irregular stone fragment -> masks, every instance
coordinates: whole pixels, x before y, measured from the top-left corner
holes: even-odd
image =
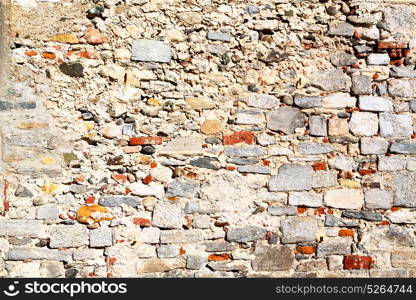
[[[325,205],[336,208],[343,209],[361,209],[364,201],[364,197],[361,191],[356,189],[347,189],[346,188],[342,189],[328,190],[324,196],[324,201]]]
[[[392,80],[388,80],[388,92],[390,96],[395,97],[413,98],[416,97],[416,79],[390,79]]]
[[[86,227],[77,223],[76,225],[58,225],[51,230],[50,237],[50,241],[49,246],[52,248],[70,248],[83,246],[88,244],[89,239]]]
[[[281,221],[282,243],[312,242],[316,240],[318,231],[317,221],[315,217],[290,217]]]
[[[282,216],[287,215],[292,216],[297,215],[297,208],[293,206],[287,206],[283,207],[275,206],[268,206],[267,210],[270,215],[275,216]]]
[[[236,124],[249,125],[253,125],[262,124],[264,121],[264,115],[261,111],[253,110],[238,110],[236,113]]]
[[[330,61],[335,67],[350,66],[356,64],[357,64],[358,61],[356,57],[355,56],[348,53],[342,52],[337,52],[337,53],[331,56]]]
[[[349,23],[345,22],[341,22],[341,23],[329,27],[329,33],[328,31],[329,36],[337,36],[350,37],[353,35],[355,28],[354,26]]]
[[[102,228],[104,227],[96,229],[90,231],[90,247],[97,248],[111,246],[113,245],[113,234],[111,228]]]
[[[399,211],[394,211],[388,214],[387,217],[392,223],[401,224],[416,224],[416,211],[402,210],[397,210]]]
[[[201,128],[201,132],[208,135],[215,134],[220,132],[224,129],[223,128],[220,121],[216,120],[207,120],[202,124]]]
[[[352,79],[352,85],[351,92],[355,95],[369,95],[372,93],[372,89],[371,85],[372,83],[372,79],[370,76],[360,75],[355,75],[351,77]]]
[[[401,157],[393,157],[395,156],[390,157],[386,156],[387,157],[379,157],[378,165],[378,169],[381,171],[397,171],[406,169],[407,161]]]
[[[334,93],[327,96],[323,97],[321,103],[322,107],[327,108],[336,109],[340,109],[349,107],[353,107],[355,106],[357,101],[356,97],[352,97],[347,93]]]
[[[416,250],[413,248],[406,248],[402,249],[399,249],[392,251],[391,256],[391,262],[392,266],[398,268],[396,267],[409,268],[409,267],[414,268],[416,265]]]
[[[55,206],[40,206],[42,207],[38,207],[36,211],[36,219],[55,219],[58,217],[59,213],[59,208]]]
[[[375,135],[378,131],[378,119],[377,114],[365,112],[353,112],[350,122],[349,126],[351,131],[354,135],[365,136],[370,136]]]
[[[299,206],[314,207],[320,207],[322,203],[322,194],[310,192],[291,192],[290,194],[289,192],[289,197],[288,201],[289,205]]]
[[[393,107],[391,99],[387,98],[371,96],[360,96],[359,99],[359,108],[364,111],[379,112],[387,112],[392,111]]]
[[[311,116],[309,119],[309,127],[310,135],[313,136],[327,136],[328,132],[327,131],[327,126],[326,119],[320,116]]]
[[[252,226],[246,226],[248,227],[236,228],[231,228],[227,231],[226,236],[226,240],[230,242],[246,243],[263,239],[265,239],[266,235],[266,230],[263,228]]]
[[[391,193],[390,192],[379,189],[372,189],[365,192],[365,204],[366,208],[371,209],[390,209],[393,205],[393,197]]]
[[[379,117],[380,123],[380,133],[382,137],[391,137],[410,136],[413,132],[412,123],[412,119],[410,115],[395,114],[385,113],[381,113]]]
[[[183,268],[186,266],[186,261],[181,258],[151,258],[149,259],[141,260],[138,267],[138,273],[147,273],[164,272],[173,270]]]
[[[351,82],[351,78],[340,69],[334,69],[329,71],[325,71],[319,70],[313,73],[309,76],[310,84],[313,86],[328,92],[349,92],[352,84]]]
[[[173,155],[171,156],[178,155],[197,155],[202,154],[202,146],[203,142],[202,138],[196,137],[177,137],[168,143],[160,150],[159,154],[164,155]]]
[[[185,102],[193,109],[198,110],[213,109],[215,106],[215,104],[211,102],[207,99],[202,97],[196,97],[189,96],[185,97]]]
[[[276,131],[280,131],[286,134],[294,134],[296,128],[304,127],[305,116],[298,108],[288,107],[281,107],[273,112],[266,114],[267,120],[267,128]]]
[[[206,242],[206,251],[211,252],[224,252],[231,251],[235,249],[235,247],[232,243],[220,240],[218,241],[210,241]]]
[[[188,180],[182,180],[176,179],[169,184],[167,189],[167,193],[173,196],[186,197],[188,197],[192,195],[195,190],[199,185],[195,182]]]
[[[237,170],[242,173],[247,173],[264,174],[271,174],[271,170],[270,168],[266,166],[250,165],[242,165],[244,166],[239,166]]]
[[[311,184],[312,170],[309,165],[289,164],[283,164],[278,171],[278,175],[270,178],[268,184],[269,191],[302,191],[311,189]]]
[[[73,250],[62,250],[43,248],[22,248],[14,248],[9,250],[7,254],[7,260],[19,261],[20,260],[51,260],[68,262],[72,261]]]
[[[317,252],[318,256],[335,255],[346,255],[351,254],[351,249],[352,241],[350,238],[342,237],[334,237],[318,244]]]
[[[34,196],[32,192],[27,188],[22,185],[19,184],[14,194],[17,197],[30,198]]]
[[[292,266],[294,262],[294,257],[293,252],[290,247],[286,246],[271,246],[273,247],[261,246],[260,245],[256,247],[254,254],[255,258],[252,262],[252,267],[254,271],[282,271],[289,270]]]
[[[176,229],[181,229],[184,221],[184,214],[181,208],[177,204],[173,204],[160,202],[156,204],[153,211],[152,224],[153,226],[161,228]]]
[[[392,184],[394,199],[394,206],[412,207],[416,207],[416,199],[414,195],[414,187],[416,183],[416,172],[407,172],[405,173],[400,173],[394,176]]]
[[[192,270],[198,270],[202,268],[207,262],[207,258],[200,255],[188,255],[187,258],[186,264],[186,268]]]
[[[376,212],[356,211],[343,211],[342,213],[342,217],[348,218],[359,219],[363,219],[369,221],[381,221],[383,218],[381,214]]]
[[[325,220],[325,226],[328,227],[358,227],[359,225],[357,222],[344,220],[340,218],[336,217],[332,215],[326,215]]]
[[[365,155],[374,154],[384,154],[387,152],[389,144],[387,140],[383,138],[377,137],[362,137],[360,145],[361,153]]]
[[[43,221],[39,220],[20,220],[16,219],[14,220],[4,219],[0,221],[0,236],[8,236],[17,237],[24,236],[33,237],[37,237],[40,233],[42,226]]]
[[[248,97],[247,104],[248,106],[257,108],[268,109],[278,108],[280,103],[279,99],[274,96],[266,94],[253,94]]]
[[[214,157],[204,157],[200,158],[193,160],[190,161],[190,165],[197,167],[210,169],[217,170],[221,168],[221,165],[218,159]]]
[[[338,185],[337,178],[337,172],[335,171],[319,171],[313,173],[312,178],[311,184],[313,188],[325,188],[332,187]]]
[[[310,108],[319,107],[321,102],[321,97],[317,96],[310,96],[298,94],[295,94],[294,101],[295,104],[300,107],[306,109]]]
[[[204,240],[205,236],[202,230],[200,229],[194,229],[185,231],[181,230],[165,230],[161,232],[160,237],[160,242],[164,244],[185,243],[196,243]]]
[[[308,155],[325,154],[331,152],[335,150],[333,146],[331,144],[327,143],[317,143],[302,142],[299,146],[299,150],[300,154],[304,155]]]
[[[171,50],[169,46],[163,42],[159,41],[156,41],[140,39],[138,40],[134,40],[132,46],[132,54],[131,58],[133,61],[156,62],[165,63],[169,63],[171,60]]]
[[[224,154],[231,157],[256,157],[263,156],[264,154],[262,148],[257,146],[246,146],[242,147],[226,147],[224,150]]]
[[[330,118],[328,122],[328,132],[330,136],[344,136],[349,134],[349,131],[348,120],[343,118],[333,117],[335,118]]]
[[[70,63],[62,62],[59,66],[60,71],[66,75],[70,76],[71,77],[79,78],[84,76],[83,71],[84,73],[84,69],[81,63]]]
[[[207,39],[210,40],[219,41],[230,42],[231,38],[231,36],[229,33],[223,32],[208,32],[207,35]]]
[[[399,67],[395,66],[390,69],[390,75],[391,77],[400,78],[416,78],[416,70],[412,68],[406,67]]]
[[[403,154],[416,154],[416,142],[411,140],[407,141],[393,142],[390,147],[390,152],[394,153]]]
[[[366,63],[369,65],[388,65],[390,62],[390,58],[388,54],[376,53],[372,53],[368,55],[366,59]]]
[[[120,206],[123,204],[128,206],[135,207],[139,206],[141,204],[141,200],[139,197],[127,196],[105,196],[100,198],[99,202],[102,206],[113,207]]]

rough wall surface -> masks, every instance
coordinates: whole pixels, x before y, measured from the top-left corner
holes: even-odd
[[[187,0],[2,0],[8,41],[2,43],[12,55],[2,65],[1,70],[11,69],[0,103],[1,168],[0,173],[0,275],[10,277],[390,277],[414,277],[416,273],[416,199],[414,189],[416,182],[416,138],[415,1],[307,1],[269,0],[259,1]]]

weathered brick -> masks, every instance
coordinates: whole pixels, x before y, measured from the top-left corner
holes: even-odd
[[[248,131],[240,131],[238,132],[234,132],[233,134],[224,136],[224,145],[232,145],[240,143],[250,144],[249,145],[253,144],[255,140],[254,135],[252,132]]]
[[[373,259],[369,256],[351,255],[349,255],[344,257],[344,268],[345,270],[364,269],[368,269],[372,268],[374,263]]]
[[[133,146],[138,145],[161,145],[163,141],[162,137],[131,137],[129,141],[129,145]]]

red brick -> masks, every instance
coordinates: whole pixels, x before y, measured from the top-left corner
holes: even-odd
[[[321,170],[327,170],[328,168],[327,164],[324,162],[315,162],[312,167],[314,167],[312,168],[316,171]]]
[[[86,205],[87,204],[93,204],[95,201],[95,196],[86,196],[84,201]]]
[[[132,137],[131,139],[130,137],[129,145],[158,145],[162,144],[163,139],[161,138],[163,137]]]
[[[232,145],[240,143],[253,144],[255,139],[253,133],[249,131],[241,131],[237,132],[234,132],[233,134],[226,136],[224,136],[224,145]]]
[[[224,254],[212,254],[208,256],[208,261],[223,261],[231,259],[229,258],[231,257],[227,254],[223,253]]]
[[[401,42],[383,41],[379,41],[378,44],[378,49],[394,49],[407,48],[407,43]]]
[[[347,237],[354,236],[354,231],[350,229],[341,229],[340,231],[339,229],[338,236],[344,237]]]
[[[149,184],[152,180],[152,176],[149,175],[147,176],[143,179],[143,183],[145,184]]]
[[[313,246],[298,246],[296,249],[298,253],[305,254],[313,254],[315,251],[315,247]]]
[[[373,263],[373,259],[369,256],[351,255],[349,255],[344,257],[344,269],[346,270],[359,269],[368,269],[372,268]]]
[[[370,170],[366,169],[368,170],[360,170],[358,171],[360,175],[364,176],[365,175],[372,174],[376,172],[375,170]]]
[[[150,227],[151,222],[150,221],[149,219],[141,218],[135,218],[134,217],[133,222],[135,225],[139,225],[141,227]]]

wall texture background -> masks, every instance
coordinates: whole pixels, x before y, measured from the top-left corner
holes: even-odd
[[[415,54],[416,2],[401,0],[388,1],[272,0],[257,1],[187,0],[2,0],[3,23],[7,25],[7,40],[2,40],[1,69],[4,74],[0,103],[1,162],[0,167],[0,275],[7,277],[408,277],[416,276],[416,199],[414,189],[416,182],[416,143],[415,139],[416,85]]]

